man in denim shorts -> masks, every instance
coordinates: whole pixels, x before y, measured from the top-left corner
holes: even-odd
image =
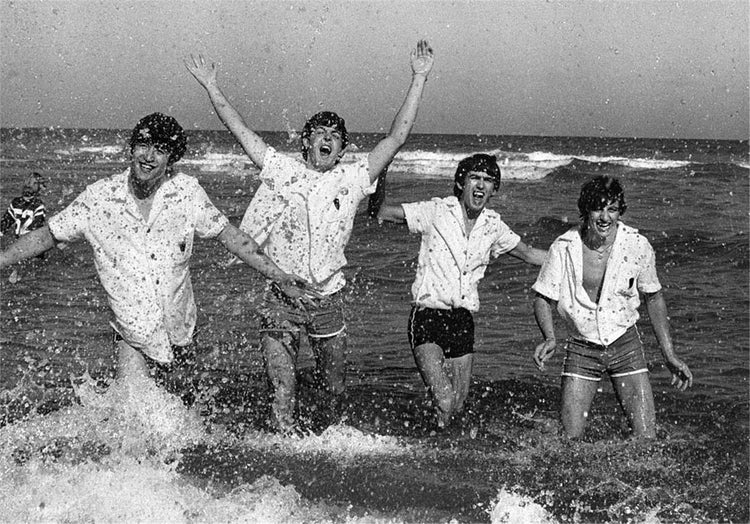
[[[599,176],[584,184],[578,202],[581,225],[559,236],[550,248],[547,258],[533,287],[537,294],[534,305],[536,319],[545,340],[535,348],[534,359],[540,371],[556,349],[552,309],[554,304],[565,322],[569,333],[562,377],[562,398],[561,417],[565,433],[572,438],[582,436],[592,402],[603,374],[608,374],[635,436],[654,437],[656,432],[654,403],[644,351],[636,326],[641,293],[645,298],[648,313],[665,361],[672,374],[672,383],[681,391],[692,385],[692,375],[687,365],[675,355],[670,334],[667,309],[656,272],[654,251],[647,239],[619,220],[626,208],[624,193],[618,180],[605,176]]]
[[[388,133],[366,157],[354,162],[342,162],[349,141],[344,119],[331,111],[322,111],[312,116],[305,124],[301,133],[302,159],[295,158],[268,145],[261,136],[249,128],[218,87],[216,66],[197,56],[186,62],[189,71],[205,89],[219,117],[236,138],[255,165],[260,168],[261,183],[245,213],[241,227],[261,245],[265,254],[283,269],[302,278],[315,293],[306,295],[296,286],[273,286],[267,289],[261,311],[261,345],[273,394],[271,427],[285,433],[299,430],[295,415],[297,357],[301,330],[306,331],[318,365],[319,389],[326,405],[319,404],[328,414],[328,422],[338,418],[345,389],[345,364],[346,340],[341,293],[346,283],[342,268],[347,264],[344,251],[351,234],[359,203],[374,190],[377,179],[406,141],[413,126],[425,84],[433,63],[433,53],[428,43],[422,39],[411,54],[412,80],[405,99],[395,117]]]

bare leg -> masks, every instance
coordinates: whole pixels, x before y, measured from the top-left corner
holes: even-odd
[[[464,404],[468,396],[470,387],[474,355],[470,353],[457,358],[447,359],[446,362],[450,368],[450,377],[454,394],[454,402],[453,407],[455,414],[463,410]]]
[[[299,344],[298,338],[289,333],[274,333],[274,337],[268,334],[262,336],[261,345],[264,357],[267,376],[273,389],[272,416],[271,422],[275,429],[282,431],[289,430],[294,427],[294,412],[296,401],[296,363]]]
[[[612,377],[611,380],[621,406],[632,428],[634,436],[638,437],[655,438],[656,432],[655,408],[652,390],[647,372],[620,377]]]
[[[117,357],[116,375],[118,380],[122,380],[123,382],[130,381],[135,378],[150,378],[150,374],[145,359],[142,354],[123,340],[116,341]]]
[[[445,427],[450,421],[454,408],[455,395],[452,383],[444,368],[444,357],[442,348],[432,343],[428,343],[415,347],[413,351],[416,363],[423,380],[431,395],[438,415],[438,426]]]
[[[310,337],[311,348],[315,357],[316,363],[316,378],[320,381],[322,386],[330,393],[335,396],[339,396],[343,394],[345,390],[346,359],[347,338],[345,332],[335,336],[324,338]]]
[[[570,376],[562,376],[562,396],[561,417],[564,430],[567,435],[572,438],[580,437],[583,434],[591,405],[599,385],[598,381],[592,381]]]
[[[345,388],[347,335],[343,332],[338,335],[325,338],[310,337],[310,344],[316,361],[315,380],[316,386],[321,390],[317,396],[316,405],[318,412],[322,417],[318,420],[326,426],[339,422],[342,415]]]

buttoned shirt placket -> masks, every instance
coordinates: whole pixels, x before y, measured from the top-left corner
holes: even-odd
[[[143,260],[149,270],[143,274],[150,280],[145,283],[140,291],[141,294],[152,293],[151,301],[158,307],[162,320],[165,317],[161,287],[160,271],[159,266],[160,262],[159,255],[154,248],[155,244],[151,240],[151,233],[163,208],[163,201],[160,190],[156,192],[149,215],[148,222],[143,216],[138,208],[133,195],[126,189],[128,204],[127,210],[135,222],[138,237]]]

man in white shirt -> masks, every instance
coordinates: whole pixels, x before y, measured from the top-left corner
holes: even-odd
[[[124,172],[91,184],[67,207],[49,219],[48,224],[23,236],[0,254],[0,268],[51,249],[58,243],[85,239],[92,247],[97,272],[112,311],[118,357],[117,376],[126,380],[135,375],[154,377],[159,384],[180,392],[187,403],[192,401],[194,393],[173,382],[169,376],[176,372],[191,381],[191,370],[179,369],[194,362],[191,345],[197,314],[190,277],[189,264],[195,235],[204,238],[217,238],[228,250],[265,275],[285,285],[299,283],[297,278],[285,273],[262,253],[252,238],[229,223],[227,219],[212,203],[195,178],[174,171],[174,164],[186,152],[186,136],[175,119],[160,113],[154,113],[141,119],[134,128],[130,141],[131,160],[129,168]]]
[[[527,246],[502,220],[498,213],[485,207],[499,188],[501,173],[495,157],[487,154],[475,154],[459,162],[454,179],[454,196],[398,205],[382,204],[378,213],[379,220],[407,224],[410,232],[422,234],[416,278],[412,286],[413,305],[409,320],[409,339],[417,367],[432,397],[437,414],[439,427],[447,426],[454,415],[461,412],[469,392],[473,362],[474,344],[474,327],[473,314],[479,310],[478,284],[491,260],[506,253],[531,264],[542,265],[546,251]]]
[[[315,358],[317,383],[326,394],[330,417],[337,417],[345,387],[345,362],[346,338],[341,290],[346,283],[342,269],[346,264],[344,249],[349,239],[358,205],[365,196],[373,192],[377,178],[404,144],[413,126],[426,80],[433,64],[433,52],[426,41],[419,41],[411,56],[412,80],[405,99],[394,120],[387,136],[360,162],[353,164],[339,164],[349,142],[344,120],[333,112],[323,111],[309,119],[301,133],[303,162],[287,157],[266,144],[260,136],[248,128],[240,114],[232,107],[217,85],[215,64],[208,65],[200,55],[185,62],[188,69],[205,89],[219,117],[240,143],[250,158],[261,170],[261,184],[247,210],[241,228],[252,235],[268,256],[281,268],[302,277],[315,293],[306,295],[294,287],[271,286],[267,289],[261,314],[262,348],[273,393],[271,425],[279,431],[295,431],[296,373],[301,332],[306,331]]]
[[[608,374],[635,436],[654,437],[656,433],[654,404],[643,347],[636,325],[641,294],[645,297],[648,313],[665,361],[673,376],[672,383],[681,391],[692,385],[692,374],[687,365],[675,355],[670,334],[667,309],[656,271],[654,251],[647,239],[619,220],[626,208],[624,193],[618,180],[607,176],[598,176],[583,185],[578,202],[582,225],[563,234],[551,245],[547,258],[533,287],[537,294],[534,306],[535,316],[545,340],[535,348],[534,360],[540,370],[555,351],[556,345],[552,310],[555,306],[569,330],[562,376],[562,396],[561,417],[565,433],[572,438],[582,436],[591,405],[603,373]]]

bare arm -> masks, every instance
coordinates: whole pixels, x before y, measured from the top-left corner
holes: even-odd
[[[521,241],[515,248],[508,252],[508,254],[526,262],[537,266],[541,266],[545,259],[547,252],[546,250],[537,249],[530,246]]]
[[[270,279],[274,280],[282,284],[295,283],[299,277],[285,273],[270,259],[265,254],[261,252],[257,243],[247,234],[240,230],[232,224],[228,224],[219,235],[218,239],[227,250],[237,256],[251,267]]]
[[[0,253],[0,269],[40,254],[54,247],[56,243],[50,231],[48,226],[44,226],[22,236]]]
[[[213,106],[222,122],[239,142],[250,158],[259,168],[263,168],[263,160],[267,149],[267,145],[260,136],[249,128],[240,114],[229,102],[219,87],[217,80],[217,66],[212,62],[209,66],[201,55],[192,56],[184,61],[188,70],[205,89]]]
[[[654,293],[644,294],[648,313],[654,332],[660,347],[667,366],[672,374],[672,384],[678,389],[683,391],[692,385],[693,379],[692,373],[687,365],[675,355],[671,338],[667,306],[662,291]]]
[[[383,169],[390,163],[396,154],[405,143],[416,119],[418,108],[426,81],[433,64],[433,52],[426,40],[420,40],[411,55],[412,80],[405,99],[394,119],[388,134],[371,152],[368,156],[370,179],[374,182]]]
[[[552,310],[556,302],[541,294],[537,294],[534,303],[534,312],[536,321],[544,338],[544,342],[536,346],[533,359],[539,370],[543,372],[545,362],[552,357],[556,349],[556,340]]]
[[[370,198],[368,205],[368,213],[370,216],[377,217],[379,223],[385,221],[397,223],[405,223],[405,214],[402,205],[387,205],[386,190],[387,166],[379,175],[376,191]]]

